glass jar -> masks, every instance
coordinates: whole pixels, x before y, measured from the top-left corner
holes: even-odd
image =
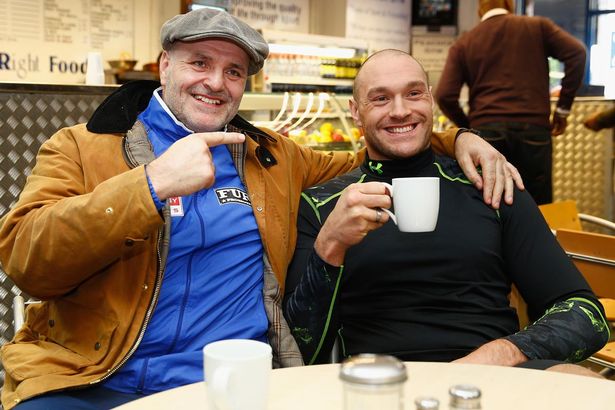
[[[481,409],[481,391],[476,386],[465,384],[461,384],[450,387],[449,392],[449,410],[473,409],[474,410]]]
[[[404,383],[407,379],[407,374],[405,366],[402,362],[393,356],[370,354],[361,354],[350,358],[342,363],[339,376],[343,383],[343,401],[345,410],[369,410],[373,409],[386,410],[404,410]]]

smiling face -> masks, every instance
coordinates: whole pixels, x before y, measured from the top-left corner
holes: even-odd
[[[162,98],[175,116],[194,132],[208,132],[220,130],[237,114],[247,79],[249,58],[246,52],[232,41],[214,39],[192,42],[178,42],[169,50],[163,52],[160,64],[160,76],[163,89]]]
[[[406,53],[394,50],[385,50],[369,58],[364,64],[355,80],[355,91],[350,102],[350,109],[356,125],[363,128],[369,157],[377,160],[390,159],[401,159],[411,157],[424,150],[429,146],[433,122],[433,111],[434,103],[425,72],[417,61]]]

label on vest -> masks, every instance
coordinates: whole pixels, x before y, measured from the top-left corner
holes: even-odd
[[[219,204],[222,205],[233,203],[237,203],[249,206],[251,205],[249,197],[247,193],[242,190],[238,188],[219,188],[214,190],[215,191]]]
[[[181,197],[171,197],[167,199],[169,204],[170,209],[170,213],[172,217],[179,217],[184,216],[184,212],[183,208],[182,199]]]

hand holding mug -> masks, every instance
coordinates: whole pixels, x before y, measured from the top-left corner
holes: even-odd
[[[392,201],[381,182],[367,182],[365,183],[354,183],[345,188],[337,202],[335,207],[324,223],[316,239],[314,246],[317,254],[326,262],[334,266],[340,266],[343,262],[347,249],[363,240],[369,232],[380,227],[388,221],[388,217],[381,209],[390,207]]]

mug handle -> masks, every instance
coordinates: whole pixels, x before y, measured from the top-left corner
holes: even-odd
[[[214,373],[212,379],[208,381],[209,387],[210,387],[209,392],[212,393],[214,403],[215,403],[217,410],[230,410],[230,404],[227,395],[229,384],[232,373],[232,368],[224,366],[217,369]]]
[[[389,215],[393,222],[397,225],[397,221],[396,217],[393,212],[388,209],[383,208],[379,208],[380,210],[385,212]],[[381,182],[386,188],[388,191],[389,196],[393,197],[393,186],[390,184],[385,182]]]

